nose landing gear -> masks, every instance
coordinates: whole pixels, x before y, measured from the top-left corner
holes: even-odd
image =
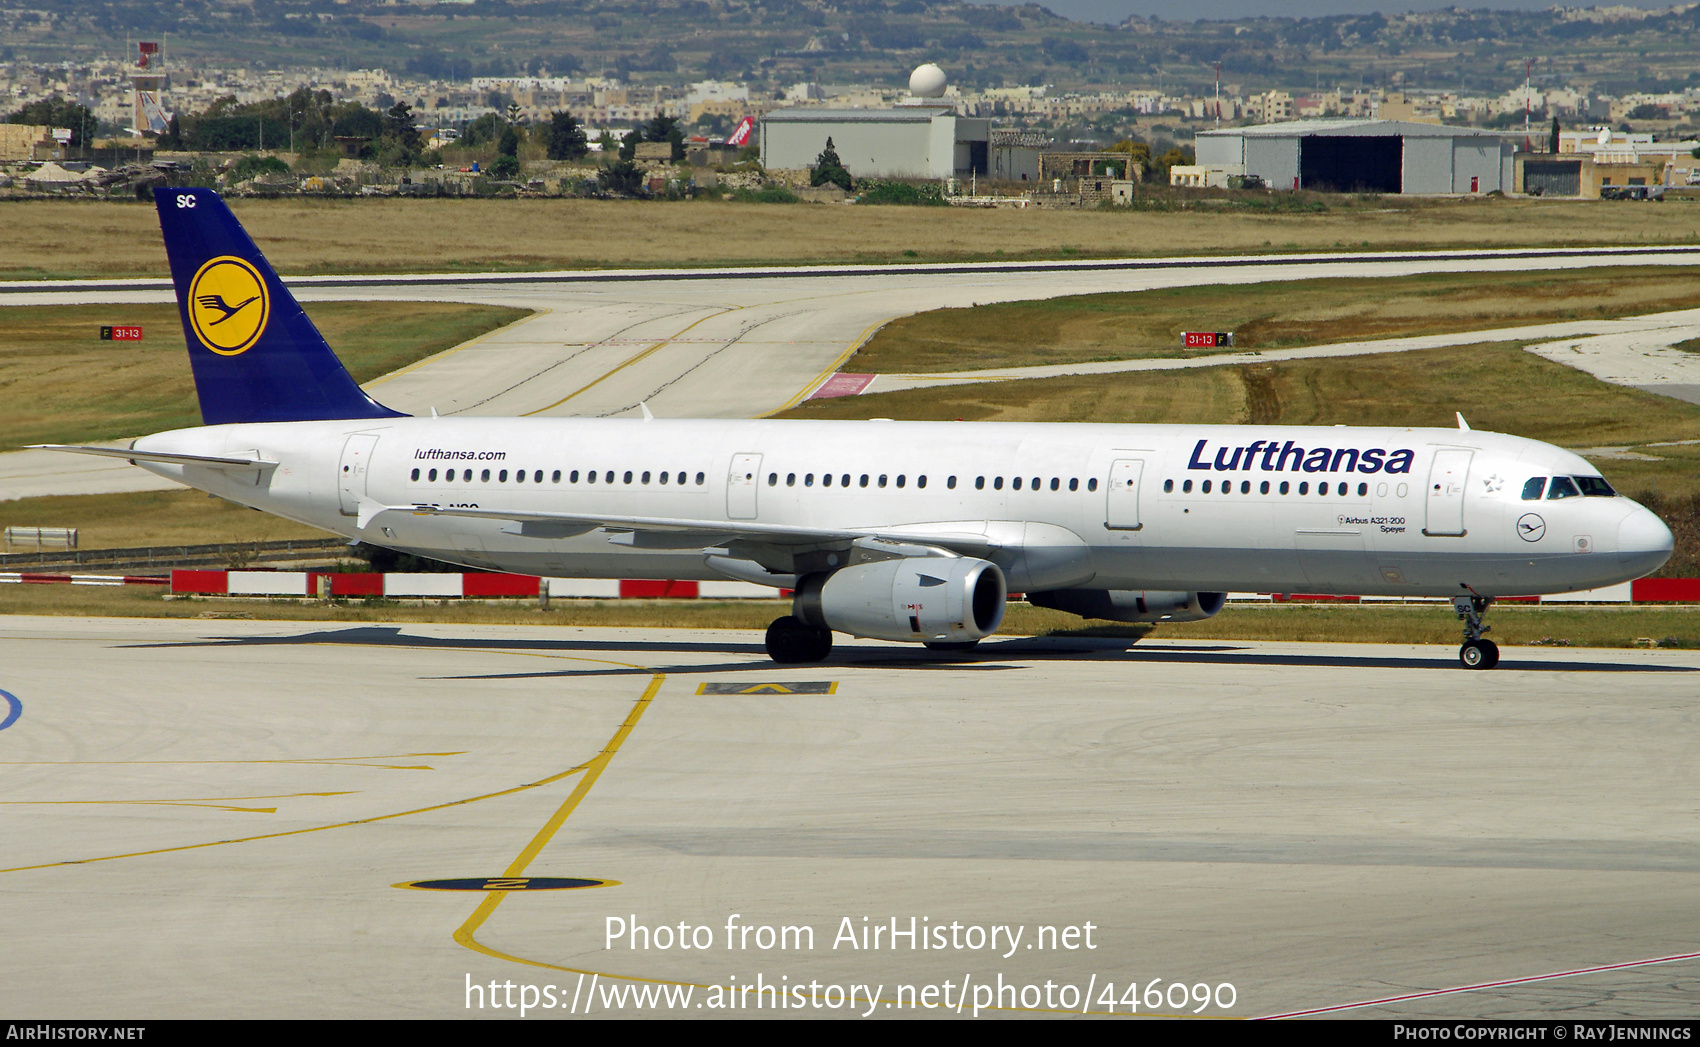
[[[1459,656],[1462,667],[1470,669],[1492,669],[1500,659],[1498,645],[1482,636],[1491,628],[1482,624],[1482,616],[1491,603],[1491,598],[1476,596],[1459,596],[1452,599],[1456,615],[1462,623],[1464,640],[1460,649]]]

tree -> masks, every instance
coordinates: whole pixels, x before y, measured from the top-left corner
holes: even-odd
[[[1189,166],[1195,162],[1194,152],[1189,148],[1179,147],[1170,149],[1156,159],[1150,180],[1163,184],[1169,184],[1170,170],[1173,166]]]
[[[516,158],[519,145],[519,137],[514,127],[510,126],[503,129],[498,141],[497,149],[499,154]]]
[[[846,192],[853,192],[853,180],[847,169],[843,166],[830,136],[811,170],[810,180],[811,186],[836,185]]]
[[[643,141],[643,133],[641,129],[635,128],[623,136],[617,157],[622,161],[631,161],[635,159],[636,146]]]
[[[1548,152],[1555,154],[1559,152],[1559,147],[1561,130],[1559,120],[1556,114],[1553,117],[1552,122]]]
[[[56,96],[30,103],[5,118],[6,123],[36,125],[71,129],[72,134],[69,145],[80,148],[84,143],[85,131],[92,132],[96,125],[96,119],[89,109],[71,100]]]
[[[489,173],[496,180],[515,180],[520,174],[521,170],[520,163],[515,155],[507,153],[501,153],[490,166]]]
[[[671,160],[675,162],[684,159],[684,135],[675,118],[657,114],[643,129],[643,140],[657,143],[666,142],[671,144]]]
[[[386,111],[384,119],[384,135],[394,140],[404,152],[410,154],[417,153],[421,144],[419,133],[414,124],[411,105],[404,102],[397,102]]]
[[[498,141],[506,124],[498,114],[485,114],[475,119],[464,129],[461,140],[462,144],[469,146],[476,146],[488,142]]]
[[[601,186],[610,192],[623,195],[637,195],[641,192],[643,183],[643,170],[630,158],[623,158],[602,169],[599,181]]]
[[[557,112],[552,114],[547,143],[547,158],[553,160],[579,160],[588,153],[588,142],[583,126],[569,113]]]

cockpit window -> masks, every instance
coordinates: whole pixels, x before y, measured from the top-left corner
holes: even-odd
[[[1581,493],[1571,478],[1560,476],[1552,479],[1547,496],[1548,500],[1553,500],[1580,496]]]
[[[1547,477],[1533,477],[1526,481],[1523,487],[1521,498],[1526,501],[1541,499]]]
[[[1578,476],[1573,478],[1579,486],[1584,496],[1601,497],[1611,497],[1616,495],[1615,491],[1603,478],[1595,476]]]

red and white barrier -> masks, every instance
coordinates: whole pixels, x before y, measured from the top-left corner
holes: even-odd
[[[135,585],[166,585],[168,580],[158,576],[119,576],[29,572],[0,572],[0,583],[97,585],[104,586]]]
[[[1497,598],[1496,603],[1578,604],[1587,603],[1700,603],[1700,578],[1648,578],[1596,589],[1541,596]],[[1314,603],[1447,603],[1447,597],[1350,596],[1303,594],[1233,593],[1229,597],[1232,602],[1244,601]]]
[[[193,570],[173,570],[170,581],[173,594],[300,597],[318,596],[318,578],[328,579],[331,597],[444,598],[539,597],[544,584],[552,598],[617,598],[724,599],[777,598],[779,590],[739,581],[663,581],[580,579],[541,579],[535,576],[489,573],[374,573]]]

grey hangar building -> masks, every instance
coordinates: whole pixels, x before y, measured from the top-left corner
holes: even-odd
[[[845,168],[855,177],[931,179],[986,177],[993,164],[990,119],[960,116],[952,106],[911,104],[885,109],[841,109],[810,107],[777,110],[764,115],[758,123],[762,166],[771,169],[801,169],[813,166],[829,137]]]
[[[1347,120],[1304,120],[1201,132],[1196,136],[1196,168],[1224,175],[1256,176],[1269,188],[1373,192],[1393,194],[1457,194],[1507,192],[1513,187],[1513,145],[1496,133],[1409,121],[1351,119]]]

